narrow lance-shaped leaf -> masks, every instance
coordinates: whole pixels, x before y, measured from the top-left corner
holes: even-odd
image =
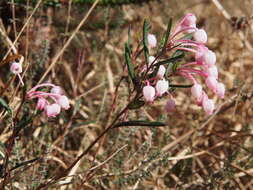
[[[161,127],[166,126],[166,124],[162,122],[156,121],[153,122],[140,120],[132,120],[134,121],[129,121],[117,123],[113,128],[115,128],[127,126],[139,126],[154,127]]]
[[[145,104],[145,102],[141,100],[135,100],[129,104],[128,108],[131,109],[137,109],[141,107]]]
[[[167,67],[166,70],[166,75],[165,73],[166,77],[170,71],[170,73],[173,72],[177,71],[175,69],[178,67],[173,66],[177,63],[174,63],[185,56],[184,52],[180,50],[178,50],[172,55],[171,59],[173,60],[174,58],[177,59],[173,61],[175,62],[170,62]]]
[[[125,60],[127,65],[128,71],[128,73],[130,77],[134,84],[136,83],[136,78],[134,70],[134,67],[131,60],[131,53],[129,45],[126,43],[125,46]]]
[[[12,113],[12,111],[8,104],[6,103],[4,99],[0,98],[0,107],[3,107],[6,111],[7,109],[8,113]]]
[[[168,59],[160,61],[159,62],[154,65],[157,66],[168,64],[173,63],[177,61],[178,61],[184,57],[184,54],[179,54],[174,57],[172,57]]]
[[[168,23],[166,31],[162,39],[161,44],[161,50],[164,51],[166,49],[167,45],[171,30],[172,26],[172,19],[170,18]]]
[[[149,28],[149,24],[146,19],[145,21],[144,19],[143,30],[143,46],[144,54],[147,67],[148,65],[149,50],[148,47],[148,36],[149,30],[150,26]]]
[[[170,87],[173,88],[190,88],[194,85],[193,84],[189,84],[188,86],[188,84],[186,85],[174,84],[170,84]]]

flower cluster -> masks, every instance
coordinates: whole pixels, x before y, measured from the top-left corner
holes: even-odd
[[[39,85],[38,85],[33,88],[27,92],[27,95],[29,99],[37,98],[38,99],[36,108],[39,110],[43,111],[44,109],[45,114],[49,117],[54,117],[58,115],[60,113],[61,109],[62,108],[66,110],[70,108],[69,101],[68,97],[63,94],[63,90],[60,87],[50,83],[44,83]],[[51,87],[51,88],[50,92],[46,92],[37,90],[38,88],[42,88],[40,87]],[[49,99],[53,102],[54,103],[50,103]]]
[[[205,30],[196,27],[196,16],[190,13],[189,13],[177,24],[173,32],[169,38],[167,48],[176,50],[181,51],[193,53],[195,57],[195,61],[183,64],[180,65],[176,70],[176,74],[184,77],[189,80],[193,83],[191,90],[192,95],[195,99],[198,105],[203,107],[204,111],[209,115],[213,113],[215,106],[213,100],[209,99],[209,98],[203,89],[202,85],[196,80],[196,76],[200,76],[204,78],[206,86],[214,93],[220,98],[224,98],[225,91],[225,87],[223,83],[218,82],[218,69],[216,65],[216,57],[215,53],[207,48],[205,44],[208,38]],[[143,90],[144,99],[148,102],[153,102],[155,96],[160,96],[168,90],[168,82],[163,78],[166,69],[161,65],[158,72],[157,77],[161,80],[157,80],[155,90],[147,81],[147,86],[144,87]],[[171,109],[176,104],[170,99],[167,103],[165,108],[167,111]],[[153,35],[148,41],[153,48],[154,37]],[[185,35],[191,35],[191,38],[184,38]],[[154,63],[155,58],[152,57],[151,59]]]
[[[152,103],[156,97],[160,97],[167,93],[169,88],[169,80],[168,82],[165,78],[166,68],[162,65],[160,65],[157,72],[155,77],[151,79],[146,81],[146,86],[144,86],[143,91],[143,95],[146,102]],[[148,43],[149,47],[153,48],[156,47],[157,43],[157,42],[156,38],[154,34],[148,34],[147,39],[148,37]],[[166,105],[165,108],[167,111],[172,111],[175,106],[174,100],[172,99],[170,99]],[[150,56],[148,62],[148,67],[150,67],[156,63],[158,63],[157,62],[154,56]],[[148,68],[145,67],[142,71],[146,71]]]

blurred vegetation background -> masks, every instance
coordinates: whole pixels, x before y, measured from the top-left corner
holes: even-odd
[[[119,128],[111,131],[72,169],[69,175],[53,185],[48,189],[189,189],[253,189],[253,140],[253,108],[252,104],[253,88],[253,69],[252,0],[243,0],[219,1],[223,7],[217,7],[214,0],[154,0],[150,1],[126,0],[104,0],[92,12],[88,19],[75,36],[66,50],[45,80],[63,87],[67,96],[71,98],[71,111],[63,112],[58,118],[48,119],[42,115],[28,122],[17,139],[10,157],[10,168],[14,168],[7,186],[8,189],[39,189],[39,185],[46,182],[66,169],[101,132],[113,118],[127,103],[128,83],[124,82],[119,88],[116,106],[111,113],[113,97],[119,78],[123,75],[124,54],[124,44],[127,40],[130,26],[134,46],[142,34],[142,25],[145,18],[152,24],[151,30],[160,40],[170,17],[174,24],[187,13],[192,12],[198,17],[197,25],[208,32],[208,47],[216,53],[220,79],[226,86],[227,92],[224,100],[215,99],[219,111],[209,119],[189,95],[189,89],[176,89],[174,96],[176,100],[177,108],[175,112],[168,114],[164,112],[165,99],[137,110],[126,113],[125,117],[152,121],[159,120],[166,122],[167,127],[153,128],[136,126]],[[89,9],[93,0],[60,0],[58,1],[44,1],[38,8],[18,41],[18,52],[25,56],[24,68],[28,68],[24,79],[29,89],[39,81],[56,55],[61,49]],[[0,1],[0,16],[2,25],[9,37],[13,41],[34,9],[38,1],[26,0],[16,1]],[[13,116],[4,112],[0,107],[0,161],[4,161],[6,149],[6,143],[11,134],[11,124]],[[19,80],[15,80],[2,97],[16,114],[22,99],[22,89],[15,89]],[[11,77],[8,64],[0,64],[0,87],[2,90]],[[35,101],[23,103],[20,119],[28,117],[35,108]],[[0,59],[1,61],[8,49],[4,38],[0,36]],[[33,162],[15,168],[19,164],[35,158]],[[228,19],[224,15],[224,9],[232,17]]]

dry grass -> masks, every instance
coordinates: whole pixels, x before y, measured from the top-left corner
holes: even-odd
[[[176,0],[172,1],[154,1],[148,4],[138,5],[126,5],[118,7],[96,7],[83,25],[77,28],[91,7],[82,7],[67,3],[60,8],[44,7],[40,3],[36,8],[25,5],[0,3],[0,15],[3,22],[1,29],[6,31],[10,39],[14,42],[20,31],[24,30],[17,41],[19,53],[25,56],[24,68],[26,68],[24,79],[28,89],[42,81],[52,82],[63,87],[66,93],[71,99],[71,109],[50,120],[41,114],[33,119],[14,140],[12,150],[8,149],[14,125],[31,114],[35,107],[35,101],[23,101],[23,89],[9,72],[9,65],[1,63],[0,68],[0,92],[4,89],[7,82],[12,81],[1,96],[9,105],[13,111],[11,115],[0,107],[0,151],[1,169],[9,156],[8,165],[5,171],[1,170],[2,177],[1,186],[7,189],[40,189],[44,183],[48,185],[43,189],[211,189],[253,189],[253,151],[253,108],[252,104],[253,88],[253,56],[251,46],[253,42],[252,34],[253,24],[251,19],[245,28],[237,29],[230,24],[221,9],[216,7],[214,1],[202,0]],[[126,74],[122,72],[124,44],[127,40],[129,24],[131,24],[133,39],[137,39],[141,36],[143,19],[148,19],[152,26],[152,30],[160,39],[170,16],[175,22],[188,12],[194,12],[198,18],[198,25],[206,29],[209,36],[208,46],[216,52],[221,80],[226,84],[227,92],[224,100],[216,99],[217,109],[214,115],[207,117],[201,109],[194,104],[194,100],[189,95],[189,89],[178,89],[174,94],[177,106],[176,111],[167,115],[162,111],[166,100],[162,100],[152,105],[145,106],[140,109],[125,112],[120,119],[143,119],[153,121],[160,119],[166,122],[166,126],[158,128],[142,127],[124,127],[111,130],[104,136],[84,155],[84,150],[112,123],[116,116],[128,103],[128,83],[124,81],[119,87],[117,86],[121,76]],[[250,18],[252,13],[253,2],[249,0],[221,1],[223,8],[232,16]],[[5,38],[0,38],[0,61],[8,51]],[[24,165],[15,168],[20,162]],[[31,163],[23,163],[30,159]]]

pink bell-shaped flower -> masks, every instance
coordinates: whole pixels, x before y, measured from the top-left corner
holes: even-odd
[[[198,29],[193,33],[193,37],[195,41],[202,43],[206,43],[207,41],[207,35],[204,29]]]
[[[164,78],[163,80],[159,80],[156,84],[155,88],[156,88],[157,95],[158,97],[161,96],[166,92],[167,92],[167,91],[169,87],[169,85],[168,80],[167,82]]]
[[[47,104],[47,100],[43,98],[38,98],[37,104],[36,107],[37,109],[43,111],[41,110],[45,110],[44,109]]]
[[[196,20],[197,20],[195,15],[191,13],[187,13],[189,14],[186,14],[181,23],[181,27],[196,27]]]
[[[17,62],[12,62],[14,63],[11,63],[10,71],[15,74],[20,74],[22,71],[22,67],[21,63]]]
[[[51,88],[50,93],[61,95],[63,95],[63,91],[61,87],[59,86],[53,86],[55,87]]]
[[[169,112],[173,112],[175,109],[175,101],[173,99],[169,99],[166,103],[165,107],[165,111],[169,113]]]
[[[155,88],[149,85],[148,85],[144,87],[143,90],[143,95],[146,102],[153,102],[153,101],[155,97]]]
[[[157,40],[155,35],[153,34],[148,34],[147,38],[148,42],[148,45],[152,48],[156,47],[157,43]]]
[[[162,79],[163,79],[166,71],[166,68],[162,65],[160,65],[157,73],[157,78]]]
[[[53,117],[57,116],[60,112],[61,110],[61,106],[59,104],[53,103],[55,104],[48,105],[46,106],[45,111],[46,115],[49,117]]]
[[[202,105],[205,112],[209,115],[211,115],[213,112],[215,107],[214,104],[213,100],[206,98],[207,99],[203,100]]]
[[[217,89],[216,93],[219,98],[224,98],[225,92],[225,85],[222,83],[218,83],[217,85]]]
[[[202,96],[202,86],[199,84],[198,83],[194,84],[191,88],[191,92],[194,98],[198,101],[200,101]]]
[[[218,83],[215,77],[214,76],[210,76],[206,78],[205,82],[208,88],[209,88],[215,93],[217,89],[217,85]]]
[[[204,60],[206,65],[210,67],[211,66],[215,65],[216,61],[216,56],[214,52],[210,50],[208,50],[204,55]]]
[[[217,80],[218,78],[218,70],[216,66],[214,65],[210,67],[208,67],[204,70],[206,71],[208,76],[212,76],[216,78]]]
[[[60,96],[57,101],[57,102],[62,108],[66,110],[70,108],[69,102],[69,98],[68,100],[67,96],[63,96],[65,95],[61,96]]]
[[[198,47],[195,55],[195,59],[197,63],[202,65],[205,64],[204,55],[208,52],[208,48],[203,45],[199,45]]]

